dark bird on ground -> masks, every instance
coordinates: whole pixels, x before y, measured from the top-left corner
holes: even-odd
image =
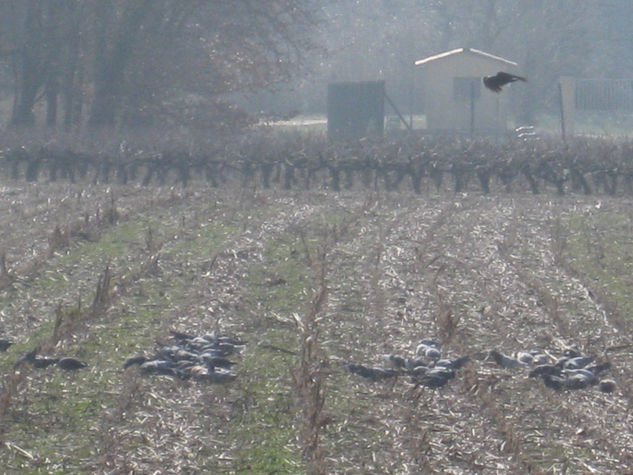
[[[419,342],[416,348],[416,355],[434,359],[440,358],[441,354],[439,344],[434,340],[428,339],[424,339]]]
[[[419,345],[416,349],[416,356],[422,356],[433,359],[438,359],[441,355],[439,348],[423,345]]]
[[[397,370],[401,370],[405,368],[407,364],[407,360],[404,358],[396,355],[390,354],[385,354],[387,355],[383,355],[383,360]]]
[[[1,339],[0,340],[0,352],[3,352],[7,350],[13,343],[14,342],[8,339],[3,338]]]
[[[417,386],[421,385],[432,389],[441,387],[447,384],[449,380],[453,379],[455,376],[455,371],[449,368],[439,367],[437,368],[431,368],[421,374],[412,374],[412,382]]]
[[[504,72],[499,72],[494,76],[484,76],[483,81],[484,85],[493,92],[500,93],[504,85],[520,80],[521,81],[527,82],[527,78],[519,76]]]
[[[529,377],[533,377],[547,375],[557,375],[557,376],[561,374],[561,368],[552,364],[544,364],[535,366],[528,375]]]
[[[181,349],[174,354],[173,359],[175,361],[181,361],[183,360],[194,361],[198,360],[198,354]]]
[[[243,347],[239,345],[234,345],[229,343],[223,342],[208,343],[208,342],[204,345],[199,345],[193,344],[193,339],[188,346],[189,350],[196,352],[206,352],[210,351],[214,352],[218,356],[224,356],[222,357],[230,356],[241,351]]]
[[[577,348],[573,347],[568,347],[570,348],[565,349],[563,353],[563,356],[571,358],[579,357],[583,355],[581,353]]]
[[[247,341],[241,340],[237,338],[229,336],[220,336],[216,338],[217,342],[222,343],[227,343],[236,346],[245,346]],[[208,337],[208,335],[204,337]]]
[[[590,371],[597,376],[601,372],[607,370],[611,368],[611,363],[607,361],[603,363],[590,365],[591,366],[587,366],[583,369]]]
[[[596,364],[579,368],[567,368],[563,369],[562,365],[540,365],[534,368],[529,374],[530,377],[539,376],[542,378],[546,386],[557,390],[564,389],[576,390],[577,389],[583,389],[598,384],[598,377],[599,373],[608,369],[612,366],[608,361],[604,363]],[[579,358],[578,356],[571,359]]]
[[[546,386],[554,389],[559,390],[564,387],[566,382],[566,378],[553,374],[542,374],[542,378]]]
[[[16,361],[14,365],[14,369],[16,369],[22,365],[23,364],[28,362],[32,362],[35,358],[38,350],[36,347],[35,349],[27,353],[22,356]]]
[[[548,355],[538,350],[533,350],[529,352],[532,356],[532,364],[536,366],[539,365],[547,364],[551,361]]]
[[[424,345],[437,348],[439,349],[440,347],[440,345],[436,340],[432,339],[423,339],[419,341],[419,345]]]
[[[455,376],[455,372],[452,368],[446,367],[435,367],[430,369],[426,372],[425,376],[436,377],[441,377],[447,379],[453,379]]]
[[[126,369],[134,365],[140,365],[146,362],[147,358],[144,356],[136,356],[126,359],[125,361],[122,368]]]
[[[489,354],[494,360],[498,365],[504,368],[514,368],[525,367],[526,365],[518,360],[509,356],[507,356],[495,350],[491,350]]]
[[[428,371],[424,376],[418,377],[413,378],[413,382],[417,385],[421,385],[429,388],[434,389],[442,387],[447,384],[451,377],[444,373],[437,372],[433,373]]]
[[[436,368],[444,368],[452,370],[457,370],[461,369],[464,365],[466,363],[470,360],[469,356],[462,356],[462,357],[450,359],[446,358],[437,360],[433,367]]]
[[[428,372],[430,368],[426,366],[417,366],[413,368],[408,370],[408,374],[412,376],[413,377],[419,377],[424,375]]]
[[[222,357],[208,356],[203,354],[200,359],[205,363],[213,368],[223,368],[228,369],[232,366],[236,364],[236,363]]]
[[[405,361],[405,369],[409,370],[410,371],[414,370],[419,367],[426,367],[427,365],[424,359],[418,358],[406,358]]]
[[[173,376],[178,377],[182,377],[183,375],[182,371],[175,367],[174,363],[170,361],[162,360],[157,359],[144,362],[139,367],[142,372],[148,374],[159,374]]]
[[[571,389],[580,389],[588,387],[588,386],[598,384],[598,377],[599,373],[610,368],[611,364],[608,362],[591,365],[576,369],[564,369],[561,374],[567,378],[566,386]]]
[[[397,376],[399,374],[393,370],[388,370],[377,368],[373,368],[358,364],[353,364],[349,363],[343,365],[349,372],[374,381],[385,379]]]
[[[179,332],[171,329],[170,333],[174,338],[181,341],[185,341],[193,339],[196,336],[190,334]]]
[[[232,381],[238,377],[235,373],[229,371],[216,370],[208,373],[204,379],[210,382],[215,383],[224,383]]]
[[[189,349],[198,351],[210,346],[214,346],[220,344],[216,341],[210,341],[203,337],[198,336],[186,341],[186,345]]]
[[[153,355],[148,357],[141,355],[128,358],[123,364],[123,369],[138,365],[140,373],[166,375],[185,380],[192,379],[199,381],[223,383],[235,379],[238,375],[228,370],[237,363],[227,360],[226,356],[241,352],[244,347],[244,341],[230,336],[218,335],[215,331],[202,336],[171,330],[171,343],[158,347]]]
[[[159,348],[156,354],[159,358],[163,358],[169,360],[173,360],[177,352],[182,349],[177,345],[166,345]]]
[[[45,356],[38,356],[40,355],[36,356],[32,363],[35,368],[40,369],[46,368],[55,364],[59,362],[59,359],[57,358]]]
[[[519,362],[525,365],[530,365],[534,363],[534,357],[532,353],[523,351],[519,351],[515,353],[515,359]]]
[[[186,370],[187,375],[198,381],[205,381],[215,383],[226,383],[235,380],[238,376],[234,373],[223,369],[211,370],[203,366],[195,365]]]
[[[564,357],[560,359],[556,362],[556,366],[558,366],[564,369],[578,369],[583,368],[594,361],[595,357],[574,356],[576,357]]]
[[[88,366],[86,363],[79,360],[75,358],[69,357],[63,357],[57,361],[57,364],[61,369],[69,371],[79,370]]]
[[[58,363],[59,359],[57,358],[45,356],[37,355],[30,362],[35,368],[40,369],[46,368],[54,364]]]
[[[36,348],[19,358],[14,365],[14,369],[16,369],[20,366],[25,363],[31,364],[34,368],[38,369],[42,369],[52,365],[58,362],[58,358],[49,357],[47,356],[37,355],[38,349]]]
[[[566,378],[564,384],[566,388],[571,389],[583,389],[598,382],[595,374],[585,369],[575,369],[573,370],[564,370],[562,375]]]
[[[615,390],[616,386],[616,382],[614,380],[610,379],[604,379],[599,382],[598,387],[601,392],[607,393],[611,393]]]
[[[209,369],[203,366],[199,365],[193,365],[186,370],[188,374],[192,377],[197,380],[200,380],[206,378],[209,374]]]

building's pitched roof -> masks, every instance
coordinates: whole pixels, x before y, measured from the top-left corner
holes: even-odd
[[[422,59],[415,61],[414,65],[418,66],[441,59],[455,55],[465,53],[473,54],[479,56],[497,61],[508,65],[517,66],[517,63],[504,58],[487,53],[476,49],[470,48],[459,48],[452,50],[435,55]]]

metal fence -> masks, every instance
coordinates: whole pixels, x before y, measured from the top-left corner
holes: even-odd
[[[578,77],[575,81],[574,96],[575,106],[577,110],[611,111],[633,111],[633,79],[580,79]]]

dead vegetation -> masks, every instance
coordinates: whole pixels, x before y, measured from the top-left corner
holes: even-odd
[[[1,290],[9,286],[14,282],[15,278],[10,272],[7,267],[6,260],[6,254],[3,250],[0,254],[0,290]]]
[[[187,193],[160,188],[74,187],[58,184],[8,188],[12,201],[0,203],[7,262],[0,266],[0,333],[16,342],[1,355],[0,448],[7,471],[105,472],[116,470],[150,472],[433,473],[547,473],[584,472],[625,473],[632,462],[631,376],[633,360],[629,298],[633,224],[629,198],[556,197],[527,195],[403,194],[253,191],[188,187]],[[134,368],[122,370],[125,358],[167,342],[170,329],[202,334],[215,331],[238,335],[247,341],[237,379],[226,386],[201,385],[164,376],[140,377]],[[485,359],[490,348],[508,352],[537,347],[556,352],[571,344],[612,364],[610,375],[618,383],[615,393],[554,391]],[[453,382],[437,390],[415,386],[406,376],[370,383],[345,372],[341,364],[360,360],[380,365],[384,353],[405,354],[425,336],[439,339],[444,355],[472,357]],[[89,370],[72,375],[13,368],[16,358],[37,346],[45,353],[76,355],[89,363]]]

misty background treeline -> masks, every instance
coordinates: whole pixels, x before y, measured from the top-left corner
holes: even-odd
[[[520,71],[530,77],[527,86],[516,91],[522,121],[531,121],[538,112],[556,107],[556,82],[561,75],[615,78],[632,77],[633,3],[629,0],[556,0],[216,0],[0,0],[0,101],[3,125],[15,128],[42,126],[64,131],[103,127],[129,130],[134,127],[165,128],[181,127],[206,131],[232,129],[249,123],[261,114],[324,113],[327,82],[385,79],[389,95],[406,110],[414,96],[414,60],[454,48],[473,47],[518,62]]]

